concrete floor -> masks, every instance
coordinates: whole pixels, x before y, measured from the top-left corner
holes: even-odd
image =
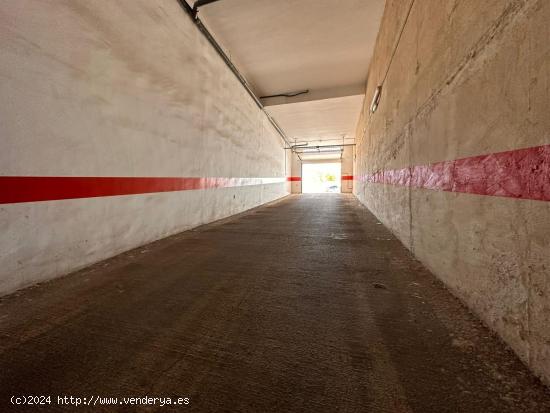
[[[442,287],[375,218],[350,195],[296,195],[233,218],[178,235],[129,252],[69,276],[0,299],[0,412],[26,410],[9,405],[10,395],[141,396],[191,397],[189,407],[81,407],[52,405],[39,411],[114,411],[349,412],[550,412],[550,393],[524,367],[507,348]],[[30,411],[37,411],[36,406],[25,406]]]

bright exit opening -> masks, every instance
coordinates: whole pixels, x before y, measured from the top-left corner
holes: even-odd
[[[302,166],[302,193],[337,193],[341,192],[341,163],[304,163]]]

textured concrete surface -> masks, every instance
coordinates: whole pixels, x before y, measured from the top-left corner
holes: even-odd
[[[344,135],[347,143],[354,143],[354,131],[361,108],[368,65],[371,58],[384,6],[384,0],[276,0],[237,0],[237,2],[218,2],[200,8],[199,15],[240,69],[259,97],[306,90],[309,92],[293,97],[278,97],[262,99],[268,110],[291,138],[310,142],[315,145],[341,143]]]
[[[244,89],[175,0],[118,2],[106,1],[42,1],[23,0],[3,2],[0,6],[0,104],[2,108],[0,166],[0,175],[15,176],[232,177],[285,177],[285,153],[281,139]],[[238,188],[6,205],[0,209],[0,294],[72,271],[142,244],[243,211],[286,195],[291,189],[285,183]]]
[[[7,403],[12,394],[95,396],[189,396],[192,404],[184,408],[136,408],[131,411],[334,412],[425,412],[550,412],[550,393],[498,339],[477,321],[352,195],[295,195],[241,215],[171,237],[121,255],[71,275],[0,299],[0,411],[37,411],[36,406],[16,409]],[[128,411],[128,407],[115,408],[58,406],[51,411]]]
[[[355,146],[344,146],[341,158],[341,174],[342,178],[341,187],[343,193],[352,193],[354,184],[353,177],[353,172],[355,160]]]
[[[343,97],[328,98],[312,101],[267,106],[267,110],[278,122],[288,135],[299,142],[308,142],[310,146],[342,144],[353,144],[355,140],[355,131],[364,98],[364,90],[360,93]]]
[[[238,4],[220,2],[200,8],[199,14],[238,65],[259,96],[309,89],[312,93],[332,90],[333,94],[315,99],[336,97],[340,90],[364,84],[367,69],[373,50],[384,7],[384,0],[343,0],[336,3],[332,0],[280,0],[275,2],[270,0],[238,0]],[[302,99],[289,99],[289,103]]]
[[[388,0],[368,77],[365,106],[357,129],[357,154],[356,175],[360,177],[378,172],[542,145],[550,144],[550,119],[547,108],[550,104],[550,2],[543,0],[429,0],[415,1],[385,82],[378,111],[371,115],[368,110],[375,88],[382,82],[412,0]],[[550,205],[546,202],[434,191],[356,181],[355,192],[359,199],[435,274],[482,319],[501,336],[534,371],[550,383]]]
[[[302,174],[302,162],[297,154],[292,151],[290,155],[291,157],[291,175],[295,180],[291,181],[291,194],[300,194],[302,191],[302,180],[301,182]]]

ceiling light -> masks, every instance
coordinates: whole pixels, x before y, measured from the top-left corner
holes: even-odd
[[[371,104],[371,108],[370,106],[371,113],[374,113],[377,109],[381,96],[381,94],[382,86],[377,86]]]

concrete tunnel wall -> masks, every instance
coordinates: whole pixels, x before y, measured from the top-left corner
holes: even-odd
[[[410,0],[388,0],[368,76],[365,103],[357,129],[356,196],[426,265],[489,326],[499,334],[534,372],[550,384],[550,188],[550,25],[550,2],[543,0],[442,1],[438,0],[415,1],[386,79],[377,111],[371,115],[369,108],[376,86],[381,84],[410,5]]]
[[[283,142],[242,86],[174,0],[118,2],[108,1],[79,2],[37,1],[22,0],[3,2],[0,15],[0,40],[3,56],[0,62],[2,119],[1,123],[0,180],[2,187],[0,211],[0,293],[6,293],[33,283],[53,278],[157,239],[240,212],[286,195],[291,189],[285,178],[290,171],[290,156],[285,154]],[[86,177],[79,182],[68,177]]]

